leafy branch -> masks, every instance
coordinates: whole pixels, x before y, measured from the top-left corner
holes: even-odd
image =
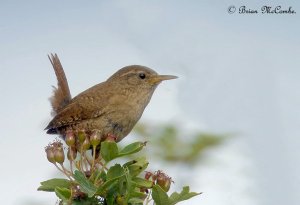
[[[80,205],[84,204],[97,205],[139,205],[152,203],[158,205],[172,205],[200,194],[201,193],[190,192],[188,187],[184,187],[180,193],[174,192],[169,197],[168,193],[173,180],[162,171],[150,172],[145,171],[149,163],[145,157],[139,157],[121,164],[117,163],[109,166],[110,162],[116,159],[127,157],[139,152],[146,146],[146,142],[135,142],[128,145],[121,149],[118,146],[113,136],[108,136],[105,141],[101,141],[100,132],[95,131],[89,136],[83,131],[76,132],[68,131],[66,135],[65,140],[67,147],[67,160],[65,158],[63,143],[57,140],[47,146],[45,149],[48,161],[50,162],[68,178],[66,179],[59,179],[55,178],[42,182],[38,190],[41,191],[54,192],[59,199],[61,205],[67,205],[71,204]],[[68,168],[64,166],[65,161],[70,164]]]

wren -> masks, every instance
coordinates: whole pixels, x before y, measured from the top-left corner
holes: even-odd
[[[84,91],[72,99],[63,68],[57,55],[51,54],[50,60],[55,71],[58,82],[58,87],[54,89],[54,93],[51,99],[54,117],[45,129],[48,134],[58,134],[64,136],[68,130],[83,130],[89,134],[94,130],[100,131],[103,138],[109,135],[114,135],[118,142],[127,136],[141,117],[153,94],[158,85],[163,81],[177,78],[176,76],[170,75],[159,75],[153,70],[147,67],[139,65],[132,65],[124,67],[119,70],[106,80]]]

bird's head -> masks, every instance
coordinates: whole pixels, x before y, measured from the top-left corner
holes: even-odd
[[[107,81],[108,82],[120,84],[121,86],[128,87],[128,86],[133,88],[134,89],[155,89],[158,84],[165,80],[177,79],[177,76],[169,75],[160,75],[158,74],[153,70],[147,67],[138,65],[130,65],[132,66],[127,66],[121,69],[111,76]]]

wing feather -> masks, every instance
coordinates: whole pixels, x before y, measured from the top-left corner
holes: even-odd
[[[109,94],[103,92],[105,85],[101,83],[85,91],[77,96],[71,100],[71,102],[67,105],[59,112],[57,114],[45,129],[55,129],[61,127],[70,125],[75,124],[88,119],[96,118],[104,114],[107,110],[107,106],[109,102],[109,97],[108,99]],[[99,94],[95,94],[96,91]],[[101,96],[101,98],[97,96]]]

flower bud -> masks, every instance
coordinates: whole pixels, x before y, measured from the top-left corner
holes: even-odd
[[[166,192],[168,192],[170,188],[171,182],[172,182],[171,178],[164,173],[160,171],[157,172],[156,184],[157,184]]]
[[[54,150],[59,149],[63,149],[63,145],[61,141],[57,139],[55,141],[50,144],[50,146],[52,146]]]
[[[84,141],[82,145],[83,150],[88,150],[90,147],[91,146],[89,138],[87,137]]]
[[[125,203],[125,200],[123,196],[118,195],[116,198],[116,201],[117,205],[124,205],[128,203]]]
[[[68,146],[73,146],[75,143],[75,138],[74,134],[72,130],[68,130],[66,133],[65,141]]]
[[[148,180],[149,180],[152,175],[153,177],[153,174],[151,172],[147,171],[146,171],[145,175],[145,179]]]
[[[49,146],[46,147],[45,150],[47,157],[48,161],[52,163],[55,163],[54,152],[53,147],[49,145]]]
[[[100,144],[101,140],[101,133],[97,130],[95,130],[90,137],[90,142],[92,146],[96,146]]]
[[[78,133],[78,139],[80,143],[83,143],[84,142],[86,138],[86,134],[84,130],[79,130]]]
[[[53,163],[57,162],[60,163],[64,161],[64,157],[63,146],[62,142],[56,139],[55,141],[48,145],[45,149],[45,150],[47,154],[47,158],[49,162]]]
[[[117,141],[117,137],[116,136],[112,134],[108,134],[105,140],[105,141],[116,142]]]
[[[162,178],[158,177],[157,180],[157,184],[166,192],[168,192],[170,188],[171,182],[172,181],[168,178]]]
[[[64,162],[65,158],[64,152],[62,148],[59,148],[55,149],[54,153],[54,157],[56,162],[62,164]]]
[[[155,174],[153,175],[152,176],[152,180],[155,181],[156,181],[157,177],[157,175]]]
[[[74,160],[75,160],[77,155],[77,151],[75,147],[69,147],[68,149],[67,156],[68,160],[71,160],[69,161]]]

